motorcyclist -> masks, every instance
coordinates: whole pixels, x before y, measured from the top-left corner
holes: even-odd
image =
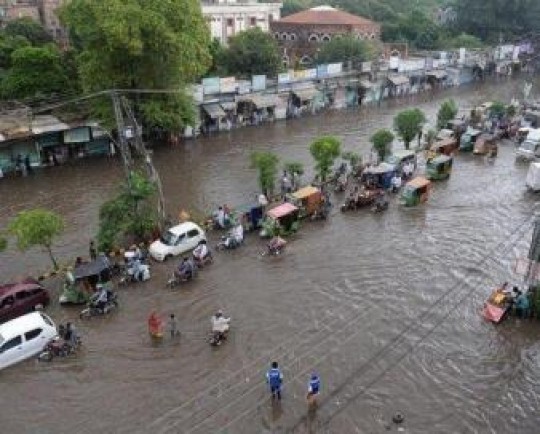
[[[225,317],[222,310],[218,310],[211,318],[212,332],[215,337],[219,340],[223,339],[230,328],[229,324],[232,319]]]
[[[392,188],[392,192],[396,193],[401,187],[402,185],[402,180],[400,175],[396,173],[392,178],[391,181]]]
[[[179,265],[177,272],[178,277],[181,279],[185,280],[189,280],[193,278],[194,276],[194,264],[188,257],[184,257],[182,261]]]
[[[111,296],[109,293],[110,292],[104,285],[98,284],[96,287],[98,292],[96,294],[92,303],[94,307],[102,311],[104,311],[105,308]]]
[[[202,240],[198,245],[193,251],[193,257],[196,261],[201,263],[202,262],[210,255],[210,251],[208,248],[206,241]]]
[[[375,199],[375,209],[379,211],[384,209],[387,204],[388,201],[387,200],[384,191],[380,191],[377,195]]]
[[[286,244],[286,241],[282,238],[278,236],[274,236],[269,242],[267,246],[270,254],[279,254]]]

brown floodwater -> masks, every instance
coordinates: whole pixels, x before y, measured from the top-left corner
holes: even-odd
[[[77,356],[43,365],[33,359],[0,372],[1,433],[260,433],[283,432],[314,433],[374,433],[398,430],[390,419],[398,411],[405,416],[404,431],[414,433],[537,433],[540,425],[540,323],[511,319],[496,327],[481,320],[478,312],[491,289],[503,280],[520,282],[512,270],[514,258],[526,255],[537,198],[525,189],[526,165],[514,161],[514,144],[505,143],[494,162],[470,155],[457,155],[450,180],[436,183],[428,204],[404,210],[393,197],[388,212],[374,215],[367,210],[341,214],[336,206],[325,223],[305,223],[281,258],[261,258],[264,243],[252,234],[240,250],[216,253],[215,263],[202,271],[194,283],[172,291],[164,286],[175,261],[152,265],[151,281],[119,290],[120,309],[108,317],[79,322],[77,309],[60,308],[56,303],[46,309],[57,322],[73,320],[82,334],[84,347]],[[175,216],[181,208],[205,211],[225,202],[231,205],[253,200],[257,192],[256,174],[249,166],[249,153],[254,150],[274,150],[282,159],[306,162],[308,180],[312,173],[308,145],[314,137],[328,133],[342,138],[345,150],[369,151],[368,139],[376,128],[391,127],[393,115],[406,105],[417,105],[433,119],[441,98],[393,102],[369,111],[345,110],[203,138],[174,147],[156,148],[154,160],[161,174],[169,213]],[[61,213],[66,221],[66,230],[54,250],[63,259],[87,254],[88,240],[96,233],[98,205],[113,193],[123,174],[118,160],[85,160],[73,166],[45,169],[28,178],[0,180],[0,228],[20,210],[41,205]],[[13,244],[0,257],[0,276],[5,282],[48,268],[47,258],[39,249],[20,254]],[[482,101],[519,96],[523,83],[517,80],[480,87],[468,87],[449,92],[464,110]],[[146,319],[151,309],[178,315],[182,337],[153,345],[147,336]],[[210,315],[220,307],[233,317],[230,339],[217,350],[206,344]],[[264,382],[265,369],[275,359],[285,371],[283,404],[272,406]],[[307,413],[305,398],[307,379],[314,370],[323,378],[317,413]],[[50,282],[50,290],[57,295],[59,282]]]

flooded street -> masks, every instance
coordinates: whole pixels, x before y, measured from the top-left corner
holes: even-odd
[[[0,372],[1,431],[7,433],[259,433],[282,432],[313,433],[374,433],[398,431],[390,421],[395,412],[403,414],[406,433],[538,433],[540,424],[540,323],[510,319],[498,327],[484,322],[478,312],[494,285],[511,278],[514,258],[525,256],[530,241],[536,198],[524,188],[527,165],[514,162],[514,144],[502,144],[495,162],[468,154],[458,154],[449,180],[436,183],[428,203],[406,210],[393,198],[388,211],[377,215],[365,210],[341,214],[336,205],[328,222],[304,223],[281,258],[260,258],[264,243],[252,234],[241,249],[216,253],[214,264],[202,270],[195,282],[171,291],[164,284],[176,261],[152,265],[151,281],[119,290],[120,310],[108,317],[79,322],[77,309],[60,308],[56,303],[47,310],[56,322],[73,320],[83,336],[83,349],[78,356],[42,365],[32,360]],[[155,151],[155,164],[160,171],[169,213],[175,217],[181,208],[209,210],[224,202],[233,205],[254,200],[258,191],[255,172],[248,166],[251,150],[274,150],[282,161],[299,160],[306,164],[306,180],[312,176],[308,145],[316,136],[328,134],[342,138],[344,150],[369,151],[369,138],[377,128],[391,127],[394,114],[408,104],[401,100],[370,111],[346,110],[218,135]],[[0,230],[15,213],[29,207],[43,206],[63,214],[67,231],[54,250],[63,259],[87,254],[88,241],[96,233],[99,204],[113,193],[123,174],[119,160],[83,161],[77,166],[40,171],[28,178],[0,181]],[[34,249],[21,255],[12,244],[0,257],[0,273],[3,282],[48,269],[47,256]],[[514,81],[482,88],[467,87],[449,93],[464,110],[484,101],[521,95],[522,82]],[[147,333],[146,318],[154,307],[165,316],[174,311],[180,321],[181,339],[152,346]],[[220,307],[233,318],[230,340],[216,350],[206,343],[210,316]],[[284,399],[281,407],[271,405],[264,381],[265,370],[276,359],[284,370]],[[306,413],[306,384],[312,371],[319,372],[324,386],[316,415]],[[425,102],[416,103],[433,121],[441,99]]]

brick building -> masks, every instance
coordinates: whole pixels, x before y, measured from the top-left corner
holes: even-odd
[[[312,63],[320,45],[333,39],[347,35],[351,35],[361,40],[380,40],[381,25],[370,20],[327,6],[320,6],[311,9],[305,10],[270,23],[271,31],[281,47],[283,63],[287,66],[293,66],[297,63],[307,65]]]
[[[8,21],[20,18],[31,18],[39,22],[40,20],[40,14],[37,0],[0,0],[0,22],[3,26]]]

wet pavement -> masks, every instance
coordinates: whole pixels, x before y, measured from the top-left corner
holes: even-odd
[[[404,430],[416,433],[538,433],[540,384],[540,323],[511,319],[497,327],[482,321],[478,312],[494,285],[512,278],[513,259],[525,255],[530,238],[536,197],[525,190],[526,165],[514,162],[514,144],[503,144],[494,163],[471,155],[457,155],[450,180],[436,183],[428,204],[407,210],[399,206],[395,197],[384,215],[362,210],[341,215],[336,206],[327,222],[305,223],[290,243],[284,257],[261,258],[264,243],[252,234],[240,250],[217,253],[213,264],[201,272],[196,281],[172,291],[164,285],[175,261],[152,265],[151,281],[119,290],[120,309],[108,317],[79,322],[77,310],[51,306],[47,310],[57,322],[73,319],[83,336],[84,348],[78,356],[44,365],[32,360],[0,372],[1,427],[7,433],[119,432],[124,433],[259,433],[282,432],[315,433],[370,433],[398,431],[390,420],[397,411],[405,415]],[[155,149],[155,163],[161,173],[169,213],[176,215],[181,208],[208,210],[220,203],[236,204],[253,200],[258,190],[255,173],[249,166],[250,151],[273,149],[283,161],[300,159],[311,169],[308,145],[315,136],[330,134],[341,137],[345,150],[369,151],[368,138],[378,128],[391,126],[394,113],[409,103],[401,101],[369,112],[346,110],[213,136],[176,147]],[[96,232],[99,203],[112,194],[123,174],[118,161],[101,159],[63,168],[43,170],[26,179],[0,181],[0,226],[19,210],[40,205],[64,215],[68,229],[54,250],[64,259],[86,253],[89,238]],[[11,280],[47,268],[47,257],[37,250],[21,254],[12,247],[0,256],[1,280]],[[522,84],[517,81],[480,88],[469,87],[450,93],[463,109],[480,102],[519,95]],[[181,338],[153,345],[147,336],[146,317],[154,307],[164,315],[174,312],[180,320]],[[216,350],[206,343],[210,315],[220,307],[233,317],[230,339]],[[271,405],[263,375],[272,360],[279,361],[286,375],[282,405]],[[323,389],[316,414],[307,413],[305,398],[307,380],[313,370],[322,376]],[[414,103],[434,118],[440,99],[425,102],[420,99]]]

